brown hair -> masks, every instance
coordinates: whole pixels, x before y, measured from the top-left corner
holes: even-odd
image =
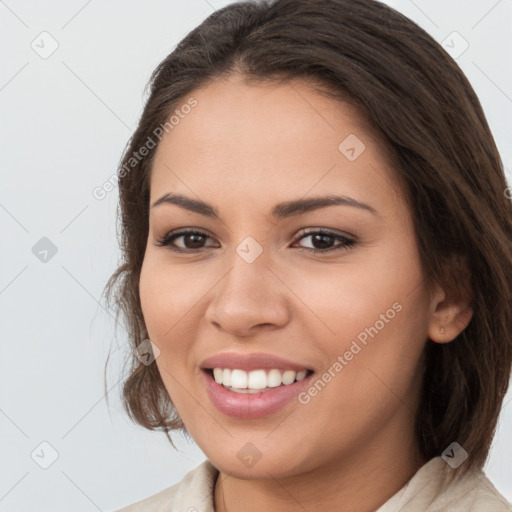
[[[108,305],[114,297],[117,314],[123,313],[133,350],[148,337],[141,309],[138,286],[148,233],[149,183],[154,151],[134,162],[133,157],[195,89],[235,72],[249,80],[302,79],[322,84],[340,100],[353,102],[393,156],[394,165],[404,183],[414,222],[421,261],[428,286],[438,281],[452,297],[461,296],[465,274],[462,266],[451,264],[453,255],[462,257],[469,269],[473,319],[454,341],[442,345],[427,338],[424,351],[426,365],[416,423],[417,442],[422,455],[428,459],[438,455],[455,440],[469,453],[469,461],[460,468],[482,467],[487,458],[510,377],[512,361],[512,207],[504,192],[507,186],[500,157],[479,100],[461,69],[433,38],[412,21],[390,7],[374,0],[280,0],[236,2],[215,12],[189,33],[157,67],[150,79],[150,93],[137,128],[126,147],[118,171],[122,263],[105,286]],[[124,405],[131,418],[148,429],[169,431],[185,428],[171,402],[155,363],[147,366],[134,357],[123,390]]]

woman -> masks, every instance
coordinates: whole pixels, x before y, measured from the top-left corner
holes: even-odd
[[[106,289],[126,316],[134,351],[132,371],[124,385],[125,407],[134,420],[145,427],[168,433],[179,428],[194,439],[208,459],[177,484],[122,511],[126,512],[176,510],[204,512],[325,510],[364,511],[506,511],[512,508],[482,472],[511,373],[512,211],[502,164],[479,101],[459,67],[427,33],[393,9],[372,0],[279,0],[235,3],[217,11],[185,38],[153,73],[149,98],[119,167],[122,262]]]

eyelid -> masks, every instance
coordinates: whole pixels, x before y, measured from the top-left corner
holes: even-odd
[[[298,246],[299,250],[309,253],[316,254],[337,253],[338,251],[347,250],[358,244],[357,238],[353,235],[335,230],[331,228],[319,227],[310,227],[301,229],[296,236],[292,246],[311,235],[320,234],[331,236],[341,241],[341,243],[334,247],[323,249],[318,249]],[[156,246],[161,247],[167,247],[172,251],[176,253],[189,254],[198,254],[211,247],[203,247],[194,249],[180,248],[172,246],[173,242],[182,236],[193,235],[199,235],[214,240],[214,238],[206,231],[201,228],[191,228],[184,228],[169,232],[157,240]]]
[[[201,228],[182,228],[184,229],[172,230],[166,233],[162,236],[157,238],[157,243],[155,244],[159,247],[163,247],[170,246],[172,240],[173,241],[181,236],[192,235],[196,234],[207,238],[214,239],[210,234]],[[191,249],[171,248],[171,250],[176,250],[176,252],[197,252],[202,249]]]
[[[346,232],[340,231],[332,228],[320,227],[310,227],[301,229],[297,234],[297,237],[317,233],[319,232],[335,236],[344,237],[350,239],[356,240],[355,236]]]
[[[298,248],[310,253],[323,254],[347,250],[358,243],[357,238],[353,235],[328,228],[316,227],[305,228],[300,231],[299,232],[294,243],[297,243],[311,235],[320,233],[331,236],[343,242],[341,245],[332,248],[321,250],[323,249],[316,249],[301,247]]]

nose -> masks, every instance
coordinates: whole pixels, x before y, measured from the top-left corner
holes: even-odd
[[[256,261],[249,263],[235,253],[231,268],[212,290],[214,295],[205,312],[205,319],[219,330],[238,338],[250,337],[261,331],[271,330],[284,327],[290,320],[288,300],[289,291],[275,271],[268,266],[268,262],[262,255]]]

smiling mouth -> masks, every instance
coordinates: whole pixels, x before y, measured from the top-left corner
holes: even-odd
[[[303,380],[313,374],[313,370],[303,370],[299,371],[274,369],[259,369],[247,371],[241,369],[221,368],[203,368],[203,371],[209,374],[211,378],[228,390],[237,393],[246,393],[251,394],[266,392],[279,387],[287,387]]]

